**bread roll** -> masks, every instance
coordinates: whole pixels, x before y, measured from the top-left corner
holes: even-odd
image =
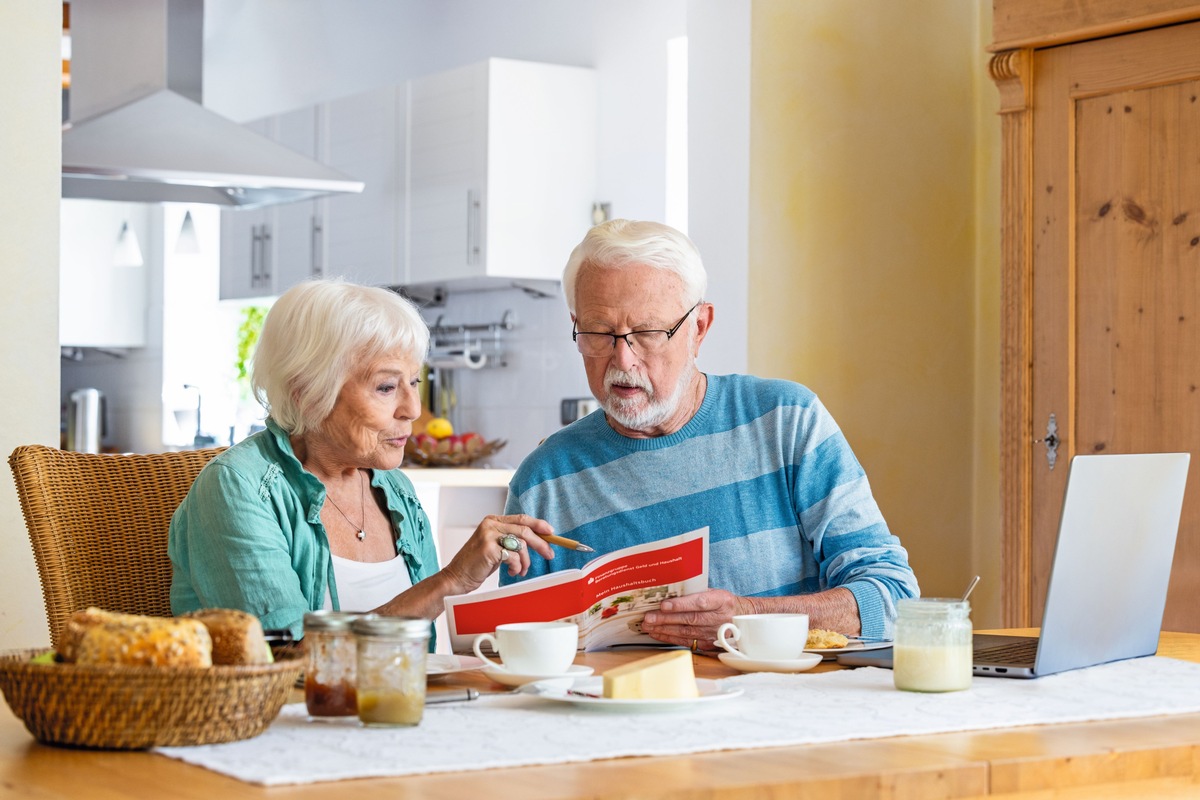
[[[132,620],[102,622],[89,628],[79,643],[75,662],[80,665],[111,665],[177,667],[212,667],[212,640],[205,625],[198,620],[175,618],[137,617]]]
[[[185,618],[198,620],[205,625],[212,640],[212,664],[217,665],[242,665],[271,663],[273,659],[270,648],[266,642],[260,620],[256,616],[240,610],[228,609],[205,609],[185,614]]]
[[[58,653],[64,662],[72,662],[76,661],[80,644],[87,631],[104,623],[121,622],[131,623],[144,618],[139,616],[106,611],[95,607],[91,607],[75,612],[69,617],[60,637],[60,641],[57,648]]]

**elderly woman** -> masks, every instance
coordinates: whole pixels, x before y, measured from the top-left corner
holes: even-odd
[[[473,591],[504,562],[511,577],[528,571],[531,549],[550,559],[553,551],[539,536],[553,533],[548,523],[525,515],[487,516],[458,553],[439,571],[431,528],[410,480],[399,471],[413,422],[422,411],[417,389],[429,332],[414,306],[394,292],[337,281],[310,281],[286,291],[268,313],[255,354],[252,375],[253,392],[269,413],[265,428],[218,456],[202,471],[172,519],[168,550],[174,568],[170,599],[175,614],[211,607],[238,608],[257,615],[266,629],[289,629],[299,637],[305,612],[325,608],[433,618],[443,611],[443,598]]]

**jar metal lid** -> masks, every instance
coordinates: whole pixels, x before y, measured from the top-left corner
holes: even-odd
[[[420,638],[429,639],[431,622],[422,618],[387,616],[375,614],[361,615],[351,623],[351,629],[357,634],[368,636],[395,636],[415,639]]]
[[[303,619],[303,623],[305,631],[349,631],[352,622],[360,616],[355,613],[325,610],[306,612]]]
[[[921,597],[923,598],[905,598],[897,601],[897,613],[932,614],[965,614],[970,612],[970,603],[959,598]]]

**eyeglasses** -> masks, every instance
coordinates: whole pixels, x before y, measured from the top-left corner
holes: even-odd
[[[688,317],[704,301],[699,301],[690,309],[668,330],[651,330],[633,331],[622,334],[577,331],[573,324],[572,337],[580,353],[586,357],[607,357],[615,350],[617,340],[622,338],[631,350],[641,355],[656,353],[663,350]]]

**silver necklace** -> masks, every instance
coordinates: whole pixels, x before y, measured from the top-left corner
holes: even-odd
[[[365,510],[365,479],[360,483],[361,489],[361,507],[362,525],[355,525],[340,507],[329,493],[327,493],[327,498],[352,527],[357,529],[356,537],[361,543],[365,538],[365,525],[366,521]],[[359,473],[361,476],[361,469]]]

